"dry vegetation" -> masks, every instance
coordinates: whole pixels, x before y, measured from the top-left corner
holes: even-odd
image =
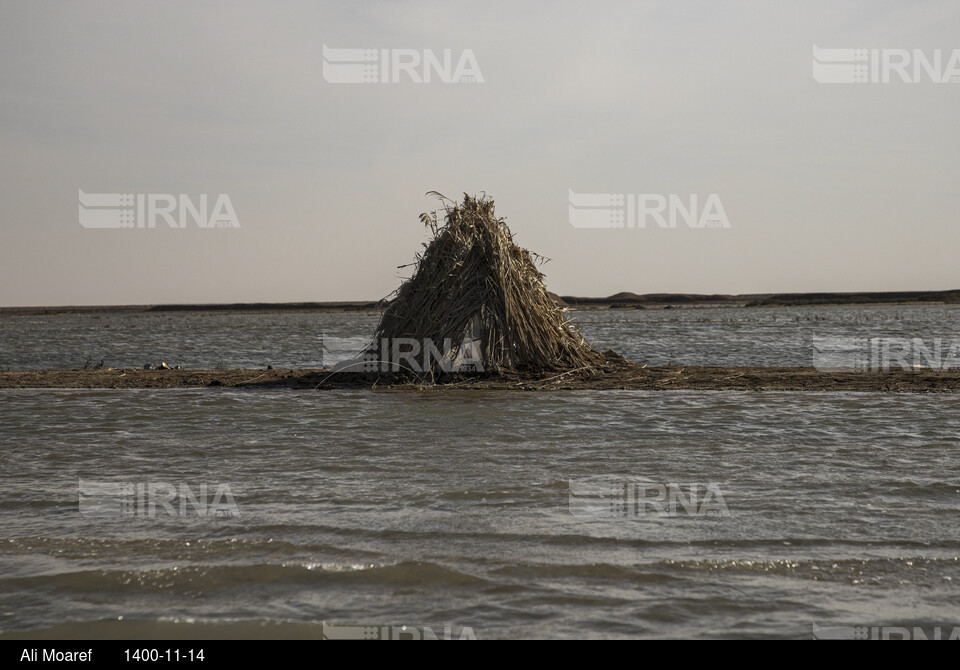
[[[437,212],[421,214],[421,221],[431,229],[432,239],[417,258],[413,276],[403,284],[388,303],[375,334],[375,342],[397,338],[428,339],[439,345],[449,338],[455,347],[459,347],[466,335],[475,334],[480,343],[484,370],[498,373],[513,370],[553,371],[592,367],[601,363],[599,353],[587,343],[546,290],[543,274],[535,267],[534,254],[516,245],[504,219],[496,217],[492,198],[464,196],[462,203],[455,203],[437,194],[444,204],[443,222]]]

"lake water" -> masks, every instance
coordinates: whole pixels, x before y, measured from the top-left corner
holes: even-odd
[[[206,312],[154,313],[0,317],[0,369],[74,369],[103,362],[105,367],[140,367],[162,361],[187,368],[318,368],[353,357],[368,341],[378,320],[378,314],[355,312],[274,312],[252,313]],[[960,338],[960,305],[902,306],[876,306],[614,310],[570,312],[584,336],[600,350],[613,349],[632,360],[647,364],[797,366],[810,366],[812,337],[860,337],[940,339],[946,345]]]
[[[189,389],[185,390],[0,390],[0,636],[320,637],[322,624],[427,627],[480,638],[711,637],[811,637],[815,626],[853,634],[860,627],[960,628],[960,398],[952,394],[690,392],[406,392]],[[364,339],[375,315],[194,313],[0,318],[0,355],[3,367],[82,367],[88,357],[116,367],[160,360],[189,367],[313,367],[326,362],[316,344]],[[959,308],[929,306],[584,312],[577,316],[588,340],[649,363],[809,365],[812,335],[957,337]]]

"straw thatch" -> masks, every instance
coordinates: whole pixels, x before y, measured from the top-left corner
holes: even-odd
[[[567,320],[564,312],[549,295],[543,282],[544,276],[535,266],[532,254],[516,245],[504,219],[495,217],[493,200],[486,197],[475,198],[464,194],[463,202],[458,204],[444,198],[444,221],[440,222],[437,212],[421,214],[421,219],[431,230],[433,238],[418,255],[413,276],[402,285],[387,305],[375,334],[377,343],[396,338],[429,339],[439,345],[449,338],[461,358],[465,347],[471,348],[475,358],[478,346],[483,370],[495,373],[506,369],[563,370],[593,366],[599,362],[599,355]]]

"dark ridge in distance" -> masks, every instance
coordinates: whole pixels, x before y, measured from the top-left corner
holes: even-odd
[[[773,294],[701,294],[667,293],[638,294],[630,292],[621,292],[605,297],[561,296],[549,293],[558,305],[584,309],[665,307],[670,306],[737,306],[756,307],[777,306],[934,303],[943,304],[960,304],[960,290],[942,290],[937,291],[850,292],[787,293]],[[378,311],[386,305],[386,300],[369,301],[295,302],[271,303],[267,302],[241,303],[129,305],[0,307],[0,316],[22,316],[109,313],[216,312],[298,311],[303,310],[328,311]]]

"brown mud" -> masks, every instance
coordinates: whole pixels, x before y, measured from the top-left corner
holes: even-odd
[[[342,388],[392,390],[429,390],[439,392],[461,389],[488,390],[700,390],[801,391],[939,392],[960,392],[960,370],[892,370],[887,372],[821,371],[811,367],[713,367],[691,366],[647,367],[633,363],[607,352],[604,365],[566,371],[513,371],[501,374],[453,375],[434,383],[409,377],[376,375],[313,369],[147,370],[135,369],[39,370],[0,370],[0,388],[56,388],[79,389],[164,388],[260,388],[325,389]]]

